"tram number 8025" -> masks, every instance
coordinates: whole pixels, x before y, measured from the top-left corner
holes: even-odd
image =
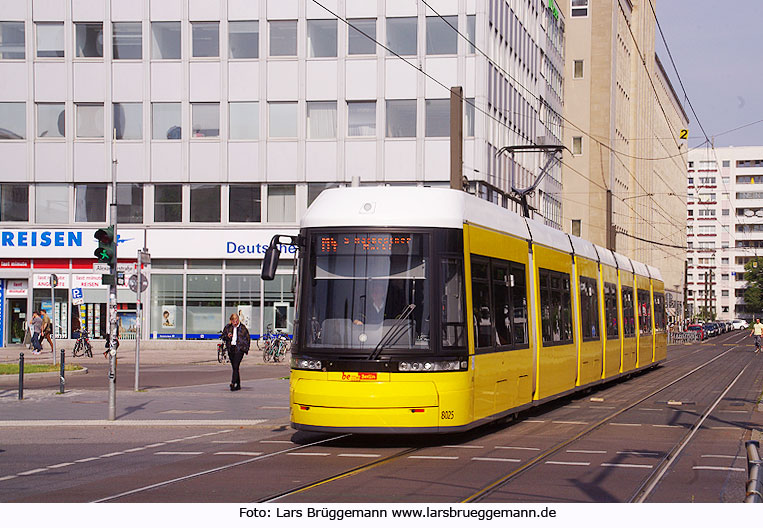
[[[441,419],[444,420],[450,420],[454,419],[454,411],[450,410],[448,411],[442,411],[441,414]]]

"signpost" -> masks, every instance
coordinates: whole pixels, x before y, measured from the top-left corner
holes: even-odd
[[[53,346],[52,344],[53,365],[56,365],[56,344],[55,321],[55,299],[54,292],[55,288],[58,284],[58,278],[56,274],[51,274],[50,277],[51,303],[51,312],[50,317],[51,331]]]
[[[141,294],[148,288],[148,280],[142,272],[142,268],[144,264],[150,264],[150,255],[145,247],[143,250],[138,250],[136,265],[136,274],[131,275],[128,281],[128,285],[131,290],[136,293],[136,338],[135,361],[135,373],[134,390],[139,391],[139,370],[140,342],[142,335],[142,309]]]

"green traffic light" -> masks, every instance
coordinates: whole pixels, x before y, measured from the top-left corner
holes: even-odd
[[[99,262],[106,263],[112,265],[116,265],[116,244],[114,238],[114,229],[112,225],[108,227],[99,229],[94,234],[94,238],[98,240],[99,246],[94,252],[94,255]]]

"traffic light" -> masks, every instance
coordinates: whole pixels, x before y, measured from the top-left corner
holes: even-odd
[[[94,254],[98,261],[103,263],[107,263],[113,267],[116,263],[116,242],[114,238],[114,229],[112,225],[108,227],[99,229],[94,234],[94,238],[98,240],[99,246],[94,252]]]

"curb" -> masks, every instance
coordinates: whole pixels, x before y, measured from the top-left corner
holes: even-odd
[[[60,375],[60,369],[57,371],[46,372],[28,373],[24,373],[24,379],[31,378],[42,378],[48,376],[58,378]],[[76,375],[88,374],[88,367],[83,367],[78,370],[73,370],[65,371],[65,376]],[[13,374],[4,374],[0,375],[0,380],[14,378],[18,379],[18,373]]]
[[[108,420],[6,420],[0,421],[0,428],[9,427],[57,427],[80,426],[135,426],[139,427],[152,426],[201,426],[224,427],[231,427],[254,426],[262,424],[268,420],[262,419],[249,420],[243,419],[223,419],[219,420],[116,420],[112,421]]]

